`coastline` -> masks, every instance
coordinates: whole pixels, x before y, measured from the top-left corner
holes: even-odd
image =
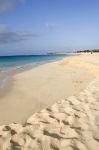
[[[31,115],[24,124],[14,123],[12,123],[8,125],[4,125],[0,126],[0,149],[4,150],[5,149],[13,150],[16,149],[20,149],[33,150],[31,149],[40,150],[53,150],[51,149],[58,150],[75,150],[73,149],[82,150],[98,150],[99,148],[99,74],[99,66],[98,68],[99,61],[95,58],[99,58],[99,55],[84,55],[79,57],[73,58],[64,59],[64,60],[58,62],[58,65],[63,66],[65,71],[65,66],[72,66],[72,67],[76,66],[76,69],[79,71],[77,67],[79,66],[82,70],[84,68],[89,74],[93,76],[91,80],[88,84],[88,78],[86,81],[87,83],[85,87],[77,93],[77,95],[66,97],[56,102],[51,106],[47,106],[47,107]],[[15,79],[19,78],[20,76],[23,77],[23,74],[19,74],[18,77],[16,74]],[[26,78],[26,75],[28,72],[24,74]],[[84,74],[85,77],[88,74]],[[44,67],[43,65],[40,69]],[[47,67],[49,66],[47,63]],[[51,65],[50,68],[51,70]],[[78,78],[77,74],[76,75]]]
[[[82,68],[81,66],[77,66],[76,62],[73,63],[75,64],[69,64],[65,65],[61,64],[61,60],[59,60],[59,61],[47,63],[34,68],[17,74],[13,76],[13,79],[12,84],[6,94],[7,95],[3,95],[0,99],[0,111],[1,117],[0,124],[8,124],[12,122],[17,122],[24,123],[28,117],[32,115],[34,113],[41,110],[42,109],[50,106],[61,99],[63,99],[69,96],[76,95],[78,95],[90,82],[94,77],[94,75],[87,71],[87,68]],[[76,59],[73,57],[68,57],[70,58],[66,58],[66,60],[70,59],[72,63]],[[79,57],[81,56],[76,56]],[[3,120],[2,118],[3,115]]]
[[[11,85],[11,80],[12,82],[13,76],[15,76],[17,74],[22,73],[26,71],[28,71],[36,67],[43,65],[47,63],[54,62],[61,60],[66,57],[71,57],[76,55],[70,54],[66,55],[68,56],[63,56],[53,59],[41,61],[28,63],[27,64],[23,64],[17,65],[17,63],[15,67],[12,67],[12,69],[10,69],[10,72],[8,68],[2,69],[4,68],[1,68],[0,75],[0,98],[3,94],[4,92],[5,94],[5,90],[7,92],[11,86],[8,85]],[[10,57],[15,57],[13,56],[7,56]],[[44,56],[46,56],[45,54]],[[16,57],[18,57],[17,55]],[[22,57],[21,55],[20,57]],[[7,65],[7,62],[6,63]]]
[[[0,75],[0,79],[2,82],[6,82],[3,84],[1,82],[0,89],[0,97],[4,96],[5,94],[5,93],[9,92],[9,91],[13,86],[13,78],[14,76],[19,74],[25,72],[29,71],[35,68],[36,67],[38,67],[42,65],[54,62],[57,62],[63,60],[65,57],[61,58],[62,57],[50,60],[38,62],[31,64],[20,66],[14,68],[18,68],[17,69],[13,69],[13,70],[9,72],[7,71],[8,72],[2,72],[4,73],[0,72],[1,77]],[[74,57],[77,55],[73,54],[68,54],[66,57],[66,58],[70,57]],[[2,79],[3,76],[4,78],[5,74],[6,73],[6,78]],[[28,67],[25,67],[26,66]]]

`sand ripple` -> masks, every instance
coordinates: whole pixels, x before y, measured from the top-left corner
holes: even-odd
[[[0,127],[0,150],[99,150],[99,79],[98,77],[95,81],[91,82],[89,86],[82,92],[80,93],[78,97],[74,96],[72,96],[68,98],[58,102],[51,107],[49,108],[44,109],[30,117],[24,125],[13,123],[6,126],[5,125]]]

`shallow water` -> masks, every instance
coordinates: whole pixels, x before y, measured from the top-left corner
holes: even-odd
[[[13,74],[17,73],[18,72],[22,71],[35,67],[44,63],[50,62],[51,61],[55,61],[61,59],[65,57],[68,57],[72,55],[68,54],[49,54],[47,55],[35,55],[19,56],[4,56],[0,57],[0,89],[4,88],[5,87],[7,82],[10,78],[12,75]]]

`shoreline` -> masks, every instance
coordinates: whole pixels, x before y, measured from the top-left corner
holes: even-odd
[[[55,59],[51,60],[45,61],[33,63],[31,66],[31,64],[15,67],[18,68],[10,71],[4,72],[2,72],[4,73],[0,72],[1,76],[0,79],[1,77],[1,81],[5,82],[3,85],[1,82],[0,89],[0,97],[4,95],[2,94],[6,92],[10,90],[8,89],[11,88],[13,81],[13,77],[18,74],[28,71],[35,68],[35,67],[39,67],[40,66],[48,63],[55,62],[59,61],[65,58],[65,57],[61,58],[57,58],[54,60]],[[6,79],[5,77],[2,81],[2,76],[5,76],[5,72],[7,74]],[[72,54],[71,56],[67,56],[66,58],[68,57],[72,57],[76,56]],[[6,80],[8,81],[5,81]]]
[[[8,78],[6,82],[3,86],[3,88],[1,85],[0,90],[0,97],[1,97],[5,95],[5,93],[9,92],[9,91],[13,86],[13,78],[14,76],[19,74],[22,73],[29,71],[35,68],[36,67],[38,67],[42,65],[47,64],[54,62],[58,62],[66,58],[71,57],[69,58],[76,57],[76,55],[72,53],[73,54],[68,54],[67,52],[67,54],[72,56],[68,56],[63,58],[58,58],[54,60],[51,60],[39,62],[35,64],[33,64],[32,63],[31,68],[29,64],[28,67],[23,67],[25,66],[21,67],[17,68],[19,69],[13,70],[9,73],[7,71],[7,75],[9,79]],[[1,71],[0,73],[2,74]],[[23,69],[20,69],[21,68]]]
[[[56,149],[60,149],[72,150],[76,149],[81,150],[98,150],[99,148],[99,99],[98,101],[99,95],[99,76],[96,75],[95,79],[89,83],[89,85],[82,91],[77,95],[79,96],[70,96],[55,103],[50,107],[47,107],[38,112],[35,113],[27,119],[27,120],[24,125],[17,123],[12,123],[8,125],[4,125],[0,126],[0,149],[8,149],[9,147],[9,150],[20,149],[32,150],[33,149],[39,150],[46,149],[44,150]],[[67,59],[66,62],[64,63],[67,63]]]
[[[46,107],[50,106],[54,103],[69,96],[74,95],[78,95],[80,91],[84,89],[90,82],[94,77],[95,76],[89,73],[88,73],[87,69],[83,68],[80,66],[75,65],[75,62],[72,66],[71,64],[65,65],[59,63],[63,60],[59,60],[59,61],[47,63],[24,72],[17,74],[13,77],[13,84],[11,88],[6,95],[1,97],[1,103],[0,108],[1,112],[0,114],[5,117],[1,121],[0,119],[0,124],[8,124],[12,122],[17,122],[24,123],[28,117],[32,115],[34,113]],[[69,57],[65,60],[69,59],[74,60],[76,59],[72,57]],[[22,105],[20,107],[20,103],[21,101]],[[11,111],[10,107],[11,108],[13,109]],[[86,77],[84,76],[86,73]],[[79,57],[81,56],[76,56]],[[6,108],[6,113],[5,111]],[[18,109],[18,113],[17,112]]]
[[[10,87],[14,85],[12,85],[13,81],[13,77],[18,74],[28,71],[36,67],[38,67],[47,63],[54,62],[55,62],[53,59],[52,61],[46,62],[41,62],[43,63],[39,62],[41,63],[37,63],[33,66],[29,67],[24,68],[26,67],[19,67],[18,69],[14,70],[13,69],[10,73],[8,72],[7,71],[7,76],[9,76],[9,78],[6,83],[6,84],[3,85],[3,88],[1,85],[0,90],[0,97],[4,95],[2,94],[5,93],[8,91],[10,90],[8,89],[12,88]],[[58,61],[60,60],[55,60]],[[4,74],[6,73],[2,73]],[[20,69],[21,68],[23,69]],[[2,74],[1,72],[0,73]],[[2,76],[3,76],[4,75],[2,75]]]
[[[99,55],[92,55],[94,56],[86,55],[81,55],[80,57],[70,58],[49,64],[43,65],[35,69],[35,73],[38,69],[41,72],[42,69],[46,69],[50,68],[50,73],[52,72],[52,68],[55,69],[58,65],[58,70],[55,70],[54,75],[57,71],[58,80],[63,81],[59,77],[63,75],[69,74],[69,77],[73,72],[73,76],[70,77],[71,80],[76,78],[76,85],[75,87],[77,91],[78,86],[81,88],[82,85],[81,78],[79,78],[82,74],[82,79],[84,79],[86,83],[82,89],[78,89],[77,93],[73,95],[66,96],[66,92],[64,98],[60,98],[49,106],[47,103],[47,106],[37,111],[33,114],[33,110],[31,115],[26,119],[24,123],[9,123],[5,125],[0,125],[0,149],[7,149],[11,150],[18,149],[24,149],[28,150],[32,149],[39,150],[45,149],[46,150],[50,150],[54,149],[61,150],[75,150],[73,149],[82,150],[99,150],[99,66],[98,68],[99,60],[95,59],[99,57]],[[30,72],[36,75],[33,70],[22,73],[15,76],[15,87],[19,79],[24,81],[27,87],[28,85],[27,80],[24,80],[23,77],[25,78],[30,77]],[[20,115],[19,108],[16,114]],[[52,78],[48,84],[50,84],[51,80],[55,83]],[[58,73],[60,67],[62,71]],[[77,72],[80,72],[80,76],[78,76]],[[40,74],[41,78],[45,74]],[[71,73],[71,68],[74,70]],[[70,85],[68,82],[68,89]],[[69,92],[73,94],[71,90]],[[24,104],[24,110],[26,107]],[[22,101],[20,104],[23,105]],[[55,80],[57,76],[53,79]]]

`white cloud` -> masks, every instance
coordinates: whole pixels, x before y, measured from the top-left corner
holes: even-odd
[[[23,3],[27,0],[0,0],[0,13],[6,12],[7,11],[13,8],[13,6],[14,8],[17,3]]]
[[[9,28],[5,25],[0,25],[0,44],[8,43],[22,41],[23,40],[27,40],[33,37],[38,37],[39,35],[34,33],[34,34],[30,32],[26,31],[22,32],[23,31],[14,31],[10,28]]]

